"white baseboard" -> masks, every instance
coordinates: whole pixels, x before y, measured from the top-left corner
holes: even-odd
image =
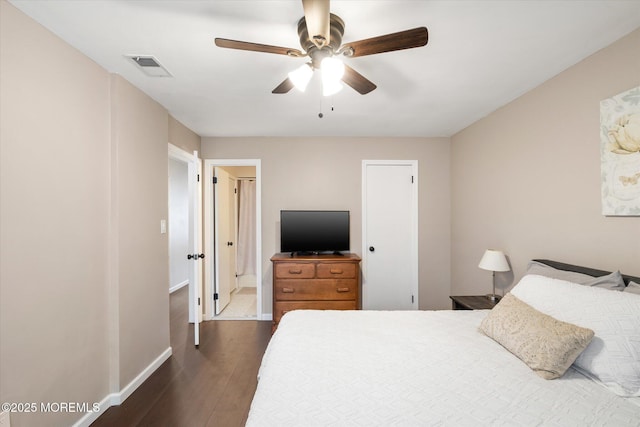
[[[99,402],[100,409],[95,412],[88,412],[72,426],[77,427],[88,427],[103,413],[111,406],[118,406],[123,402],[172,355],[172,349],[170,346],[150,364],[137,376],[119,392],[109,394]]]
[[[170,346],[149,365],[135,378],[126,386],[121,391],[119,394],[119,401],[114,405],[119,405],[123,402],[154,372],[172,355],[172,349]]]
[[[170,293],[172,293],[176,291],[189,284],[189,282],[190,281],[186,280],[173,286],[169,288]]]

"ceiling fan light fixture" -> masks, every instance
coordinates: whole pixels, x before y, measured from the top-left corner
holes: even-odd
[[[326,57],[321,62],[321,68],[323,88],[323,96],[330,96],[335,94],[340,91],[343,87],[341,80],[344,74],[345,67],[342,61],[334,57]]]
[[[294,70],[287,74],[289,78],[297,89],[304,92],[312,77],[313,71],[310,65],[307,63]]]
[[[425,26],[355,41],[342,45],[342,39],[345,27],[344,21],[337,15],[330,13],[330,0],[302,0],[304,15],[298,22],[297,27],[301,50],[264,44],[219,38],[214,39],[217,47],[299,57],[311,57],[310,70],[302,67],[291,74],[271,92],[277,94],[287,93],[294,87],[304,91],[311,78],[310,71],[321,70],[325,95],[341,90],[342,82],[363,95],[376,89],[376,85],[349,66],[340,62],[337,56],[359,57],[420,47],[428,43],[428,31]]]
[[[329,80],[323,79],[323,96],[330,96],[335,94],[342,90],[343,86],[343,84],[338,80]]]
[[[334,81],[339,81],[343,77],[345,68],[344,63],[340,60],[334,57],[327,57],[322,60],[321,65],[322,74],[324,79],[330,79]]]

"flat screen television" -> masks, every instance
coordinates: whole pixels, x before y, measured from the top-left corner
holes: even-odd
[[[281,210],[280,216],[281,236],[281,252],[304,253],[334,252],[349,251],[350,247],[349,211],[307,210]]]

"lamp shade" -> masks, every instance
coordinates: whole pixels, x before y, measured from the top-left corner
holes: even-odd
[[[334,57],[326,57],[321,62],[321,68],[323,76],[323,79],[330,79],[335,81],[339,81],[343,77],[344,73],[345,67],[342,61]]]
[[[338,59],[334,57],[327,57],[322,60],[321,65],[323,92],[323,96],[330,96],[340,91],[344,87],[341,83],[341,79],[344,74],[344,64]]]
[[[489,249],[485,251],[485,252],[478,266],[480,268],[485,270],[494,271],[498,271],[502,272],[511,270],[503,252],[498,250]]]
[[[303,92],[304,92],[313,75],[313,70],[309,64],[304,64],[288,74],[289,79],[290,79],[296,88]]]

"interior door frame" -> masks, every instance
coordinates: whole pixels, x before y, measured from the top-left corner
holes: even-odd
[[[202,253],[202,237],[201,233],[202,215],[202,190],[200,178],[202,175],[202,163],[196,150],[191,154],[170,143],[168,145],[168,158],[186,163],[188,169],[189,223],[189,249],[193,255]],[[199,323],[202,322],[202,306],[200,303],[202,299],[202,264],[199,259],[190,264],[190,269],[188,289],[189,293],[189,322],[194,323],[194,343],[196,347],[199,345]]]
[[[262,305],[262,259],[261,194],[261,159],[204,159],[203,182],[207,183],[204,188],[204,245],[207,255],[204,264],[205,285],[204,290],[204,318],[212,321],[215,317],[215,313],[213,300],[214,286],[213,261],[214,257],[213,220],[213,168],[228,166],[246,166],[255,167],[256,179],[256,290],[257,320],[265,320]]]
[[[412,188],[411,221],[411,255],[410,260],[411,272],[412,292],[415,298],[412,304],[412,309],[419,309],[419,270],[418,266],[419,256],[418,232],[419,228],[419,222],[418,198],[419,194],[418,187],[418,160],[362,160],[362,215],[362,259],[361,263],[362,267],[362,292],[363,304],[365,296],[367,277],[367,270],[369,253],[368,248],[367,223],[367,167],[371,165],[411,166],[414,179]]]

